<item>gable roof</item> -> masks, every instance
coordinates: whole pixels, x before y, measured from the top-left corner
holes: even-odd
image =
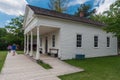
[[[30,5],[27,5],[28,7],[32,9],[35,15],[41,15],[53,17],[64,19],[69,20],[80,22],[81,22],[94,25],[99,26],[104,26],[106,25],[100,22],[89,19],[82,17],[76,17],[76,16],[63,13],[62,13],[55,11],[51,10],[38,7]]]

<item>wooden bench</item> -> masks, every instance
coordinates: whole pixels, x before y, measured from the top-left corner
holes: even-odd
[[[58,57],[58,53],[59,49],[55,49],[51,48],[49,50],[50,52],[49,53],[51,56]]]

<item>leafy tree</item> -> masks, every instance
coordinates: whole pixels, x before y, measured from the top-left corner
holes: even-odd
[[[108,19],[107,18],[107,22],[108,26],[104,29],[108,32],[113,32],[111,33],[116,34],[114,35],[118,37],[118,46],[120,50],[120,0],[118,0],[110,6],[110,10],[109,10],[103,13],[106,15],[107,15]]]
[[[68,0],[50,0],[50,3],[49,1],[48,5],[51,10],[54,10],[62,13],[66,11],[67,11],[67,6]]]
[[[109,33],[113,33],[117,38],[118,36],[118,43],[119,41],[118,45],[119,43],[118,47],[120,48],[120,0],[118,0],[110,6],[109,10],[104,12],[103,14],[95,15],[91,17],[92,19],[100,21],[105,23],[106,25],[107,26],[103,29],[105,30]]]
[[[1,37],[5,36],[7,33],[7,32],[5,28],[0,28],[0,40],[1,38]]]
[[[10,23],[4,27],[7,29],[8,33],[4,38],[5,39],[6,39],[8,44],[13,44],[14,43],[20,46],[20,48],[23,48],[23,44],[24,38],[23,33],[24,33],[22,28],[23,24],[23,16],[21,16],[11,19]]]
[[[104,12],[105,16],[106,14],[107,16],[106,24],[109,25],[104,29],[108,32],[113,32],[111,33],[115,34],[115,37],[116,35],[119,39],[120,37],[120,0],[118,0],[110,6],[110,10]]]
[[[88,17],[94,13],[95,13],[95,9],[90,11],[91,7],[90,5],[81,4],[79,8],[77,10],[74,15],[76,16],[80,16],[80,13],[84,14],[83,15],[83,17]]]
[[[11,20],[8,25],[5,26],[5,27],[9,33],[11,33],[15,35],[17,35],[21,33],[22,33],[23,20],[23,16],[20,16],[12,19]]]
[[[5,50],[7,46],[7,43],[5,39],[4,40],[4,36],[6,36],[7,32],[5,28],[0,28],[0,50]]]
[[[106,23],[108,19],[107,16],[99,13],[100,14],[95,14],[90,16],[90,19],[93,19],[95,21],[100,21],[98,22]]]
[[[120,0],[117,0],[116,2],[111,5],[109,10],[104,12],[103,14],[98,14],[90,17],[94,20],[100,21],[106,24],[105,30],[109,33],[110,32],[114,34],[116,35],[114,36],[118,36],[116,37],[120,38],[120,13],[119,15],[120,11]]]

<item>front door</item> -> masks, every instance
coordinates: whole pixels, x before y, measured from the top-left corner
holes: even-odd
[[[45,40],[45,53],[48,53],[48,37],[46,37]]]

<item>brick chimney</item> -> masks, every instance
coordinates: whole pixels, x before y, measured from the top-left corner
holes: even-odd
[[[82,12],[84,11],[80,12],[80,17],[84,17],[84,12]]]

